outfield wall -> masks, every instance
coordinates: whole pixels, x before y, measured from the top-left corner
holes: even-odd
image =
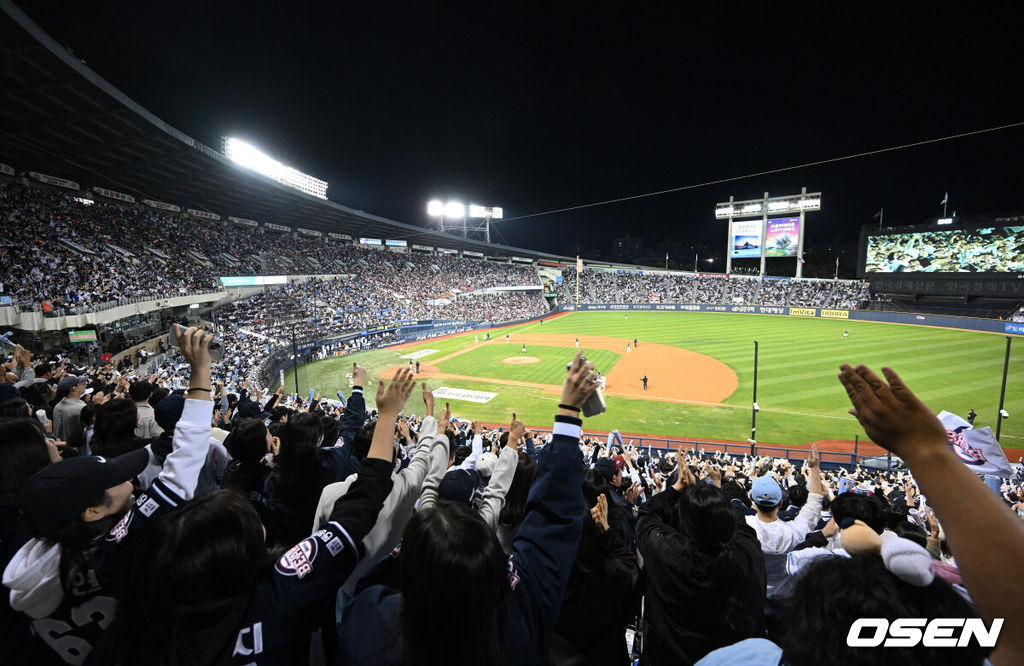
[[[1024,323],[966,317],[863,310],[848,310],[810,307],[728,305],[710,304],[672,304],[652,303],[648,304],[587,304],[560,306],[559,310],[564,312],[607,311],[629,312],[634,311],[677,311],[758,314],[841,320],[870,321],[939,327],[1007,334],[1024,335]]]

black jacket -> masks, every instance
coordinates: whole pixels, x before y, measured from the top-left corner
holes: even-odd
[[[586,590],[585,596],[567,593],[563,598],[549,652],[551,662],[557,666],[620,666],[631,663],[623,638],[626,625],[632,620],[630,599],[639,577],[639,568],[635,554],[627,549],[613,529],[609,529],[597,536],[597,544],[605,554],[604,570],[592,573],[583,584]],[[576,582],[570,578],[570,587]]]
[[[642,662],[651,666],[692,664],[714,649],[748,638],[764,635],[764,606],[766,583],[764,558],[755,532],[738,515],[735,535],[730,547],[732,556],[742,571],[741,579],[736,581],[739,594],[740,616],[746,619],[746,625],[736,632],[724,626],[728,601],[712,575],[715,557],[700,550],[690,538],[674,529],[674,517],[680,494],[670,487],[641,507],[637,529],[637,544],[645,560],[647,636]]]

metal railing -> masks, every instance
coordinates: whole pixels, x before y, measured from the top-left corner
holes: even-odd
[[[752,454],[756,457],[765,456],[776,458],[785,458],[792,461],[805,460],[811,451],[807,448],[801,448],[767,444],[754,444],[752,449],[750,444],[745,442],[732,442],[710,441],[694,438],[665,438],[627,435],[622,433],[621,438],[627,446],[632,440],[633,446],[645,451],[656,452],[662,457],[678,450],[681,446],[688,451],[712,453],[720,452],[738,458]],[[851,467],[872,456],[860,455],[858,449],[859,441],[855,440],[853,452],[846,452],[819,450],[820,458],[823,465],[834,467]],[[584,430],[583,438],[607,442],[607,432],[589,434]],[[544,428],[529,428],[533,433],[550,434],[552,430]],[[508,427],[508,424],[492,424],[480,422],[488,428]]]
[[[143,302],[159,300],[167,300],[186,296],[210,294],[223,292],[223,289],[206,289],[188,290],[184,292],[164,293],[155,292],[143,294],[138,294],[134,296],[95,303],[79,304],[61,307],[55,307],[49,310],[44,310],[41,303],[18,303],[16,306],[20,312],[42,312],[45,317],[49,318],[53,317],[72,316],[106,311],[118,307]]]

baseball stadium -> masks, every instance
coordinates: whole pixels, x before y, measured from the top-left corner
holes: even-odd
[[[902,14],[783,17],[787,8],[599,4],[585,8],[496,6],[248,3],[241,9],[206,3],[128,6],[0,0],[0,653],[3,664],[312,665],[550,664],[582,665],[1024,664],[1024,217],[1018,180],[1024,121],[1005,116],[1020,107],[1018,18]]]

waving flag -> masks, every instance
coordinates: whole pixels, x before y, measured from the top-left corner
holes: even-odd
[[[940,203],[940,205],[944,205],[948,203],[948,192],[946,192],[943,199]]]
[[[973,472],[980,475],[990,475],[1008,478],[1012,475],[1011,467],[1001,447],[989,427],[976,429],[963,418],[943,410],[938,416],[946,429],[952,449],[959,459]]]

